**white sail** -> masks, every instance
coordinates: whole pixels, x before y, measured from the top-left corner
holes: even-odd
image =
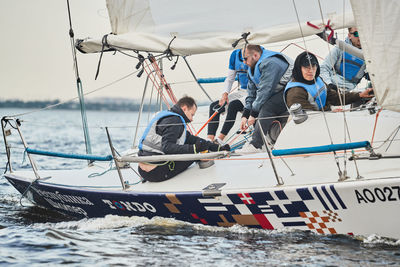
[[[308,21],[315,25],[321,26],[329,20],[333,28],[344,28],[354,25],[350,2],[346,1],[339,1],[321,0],[319,6],[315,0],[303,0],[299,1],[289,0],[252,0],[247,2],[227,0],[205,0],[201,1],[183,0],[137,0],[133,1],[113,0],[106,0],[113,34],[107,35],[107,44],[121,48],[153,52],[164,52],[169,46],[174,55],[189,55],[231,50],[234,42],[240,38],[243,33],[249,32],[248,41],[255,44],[264,44],[293,39],[314,34],[322,31],[306,25]],[[88,39],[80,44],[80,50],[86,52],[97,52],[102,50],[102,38],[97,39]]]
[[[400,37],[398,28],[400,20],[400,1],[396,0],[387,0],[383,1],[369,0],[351,0],[355,17],[360,35],[360,39],[369,74],[373,84],[378,104],[388,109],[396,111],[400,111],[400,74],[399,70],[400,66]]]

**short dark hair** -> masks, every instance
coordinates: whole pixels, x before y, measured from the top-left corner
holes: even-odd
[[[260,53],[261,55],[262,53],[262,49],[260,45],[248,44],[246,47],[247,50]]]
[[[187,96],[183,96],[185,97],[180,98],[177,103],[177,105],[181,107],[186,106],[189,108],[193,108],[191,107],[196,106],[197,109],[197,105],[195,101],[192,97]]]

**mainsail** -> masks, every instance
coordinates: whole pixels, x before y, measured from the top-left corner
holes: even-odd
[[[106,38],[88,39],[80,43],[79,49],[84,52],[96,52],[101,51],[102,47],[117,47],[121,49],[155,52],[164,52],[169,48],[174,55],[189,55],[231,50],[234,42],[241,38],[243,33],[250,33],[247,39],[250,43],[259,44],[264,44],[288,40],[311,35],[323,31],[306,25],[308,21],[317,26],[322,26],[330,21],[331,28],[343,28],[355,25],[349,0],[343,1],[319,0],[320,4],[314,0],[303,0],[299,1],[289,0],[254,0],[245,2],[228,0],[204,0],[200,1],[186,0],[135,0],[131,1],[115,0],[107,0],[107,5],[112,31]],[[239,45],[243,45],[243,39]]]
[[[400,39],[399,30],[398,30],[400,19],[400,2],[397,0],[387,0],[383,1],[369,0],[351,0],[355,17],[357,24],[365,60],[367,64],[367,69],[374,87],[375,94],[379,105],[388,109],[396,111],[400,111]]]
[[[141,51],[156,53],[168,52],[173,55],[190,55],[232,50],[232,44],[238,41],[244,33],[248,33],[247,42],[255,44],[265,44],[289,40],[312,35],[323,31],[327,24],[333,29],[338,29],[355,26],[359,28],[363,50],[371,80],[374,86],[375,94],[379,105],[391,110],[400,111],[400,90],[396,89],[400,83],[400,74],[398,70],[400,63],[400,37],[397,33],[398,18],[400,13],[400,4],[398,0],[387,0],[383,1],[369,0],[350,0],[337,1],[325,0],[252,0],[247,2],[227,0],[171,0],[167,1],[159,0],[107,0],[107,6],[111,23],[112,33],[96,39],[86,39],[78,43],[77,47],[81,52],[90,53],[113,49]],[[244,43],[243,39],[238,43],[238,47],[242,47]],[[310,24],[318,27],[311,27]]]

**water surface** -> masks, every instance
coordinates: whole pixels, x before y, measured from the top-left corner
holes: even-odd
[[[45,265],[102,266],[245,266],[400,266],[400,242],[396,240],[389,240],[377,236],[355,237],[340,235],[319,235],[306,231],[275,231],[252,229],[239,226],[224,228],[206,226],[181,222],[172,219],[110,216],[103,218],[78,220],[34,206],[25,199],[21,199],[19,193],[1,176],[0,181],[0,264],[7,266]],[[21,129],[28,144],[32,148],[70,153],[85,153],[85,148],[79,112],[74,111],[54,110],[24,115]],[[120,112],[88,111],[89,128],[94,154],[105,155],[110,153],[104,127],[108,126],[116,149],[122,151],[132,145],[137,116],[136,112]],[[67,160],[35,156],[40,169],[50,169],[57,168],[70,169],[84,167],[87,162],[76,160]],[[12,153],[12,167],[30,169],[28,161],[24,158],[23,147],[17,144],[19,138],[14,132],[10,139],[13,146]],[[6,160],[3,140],[1,138],[0,149],[0,172],[5,172]],[[0,109],[0,116],[23,113],[29,110]]]

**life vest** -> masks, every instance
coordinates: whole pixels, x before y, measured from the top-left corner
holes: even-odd
[[[161,119],[168,116],[177,116],[181,119],[184,126],[184,130],[182,134],[178,139],[176,143],[180,145],[184,145],[186,138],[186,123],[183,117],[175,112],[167,111],[161,111],[156,114],[150,122],[139,141],[139,146],[137,147],[141,150],[149,152],[153,152],[161,154],[166,154],[162,150],[162,136],[156,133],[157,122]]]
[[[243,61],[242,54],[240,49],[238,49],[235,56],[235,63],[234,68],[237,73],[237,78],[239,82],[241,89],[247,89],[247,85],[248,81],[247,74],[248,67]]]
[[[316,83],[310,85],[299,82],[294,82],[292,81],[287,84],[285,88],[284,95],[285,105],[286,103],[286,94],[289,89],[295,87],[301,87],[305,89],[308,93],[310,97],[309,97],[308,101],[313,105],[317,107],[320,111],[326,104],[327,93],[327,89],[324,83],[320,77],[318,77],[317,76]]]
[[[337,62],[335,66],[336,72],[345,78],[345,79],[354,83],[358,83],[364,75],[364,72],[359,73],[361,69],[364,64],[364,60],[361,59],[349,53],[343,51],[343,55],[341,60]]]
[[[254,74],[252,73],[251,68],[248,68],[248,75],[250,79],[255,85],[258,89],[259,87],[261,73],[259,69],[259,65],[260,65],[262,61],[273,56],[278,56],[286,61],[289,65],[289,66],[279,82],[283,87],[290,81],[292,74],[292,69],[293,67],[292,60],[284,55],[280,53],[268,50],[267,50],[263,48],[263,52],[260,57],[254,68]]]

